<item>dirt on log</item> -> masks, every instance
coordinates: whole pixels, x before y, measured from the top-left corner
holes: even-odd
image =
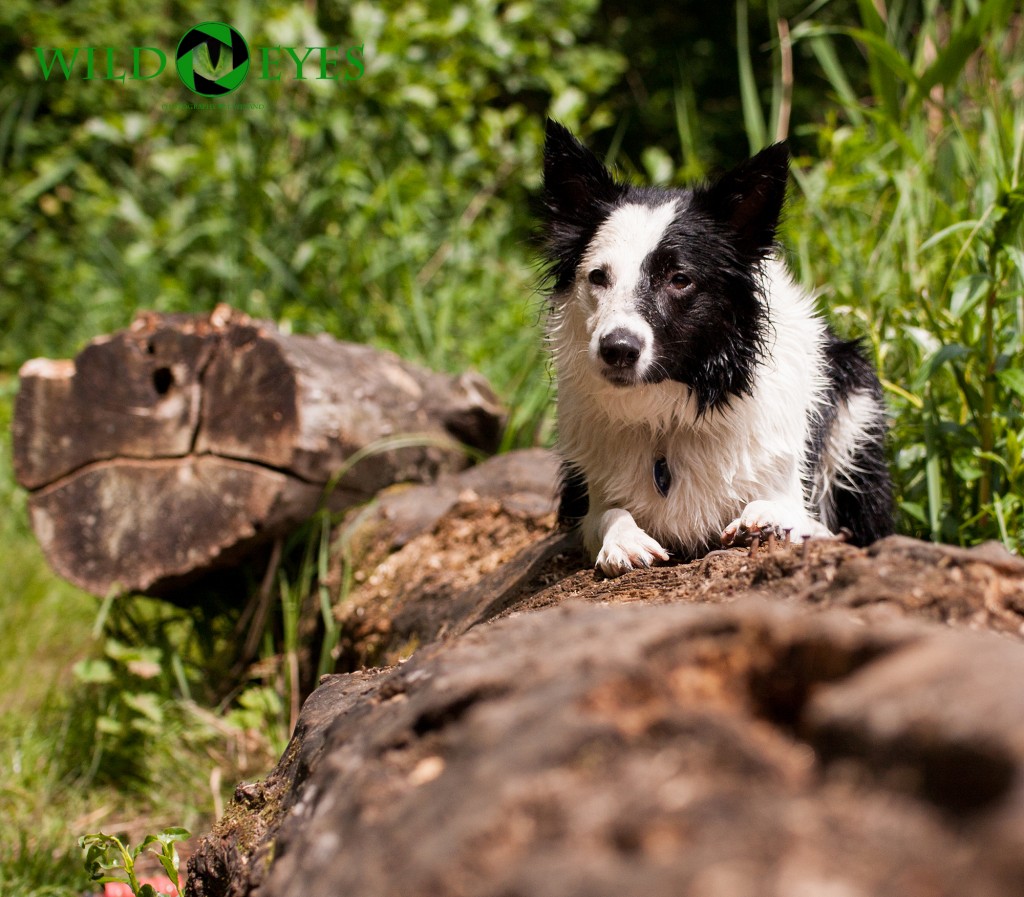
[[[303,897],[469,895],[484,897],[830,897],[990,897],[1024,892],[1024,562],[991,545],[967,551],[893,537],[864,550],[831,541],[758,552],[732,551],[605,580],[595,575],[572,537],[552,531],[555,462],[543,452],[502,456],[431,486],[387,490],[341,532],[357,583],[337,609],[346,634],[341,662],[385,664],[327,677],[306,703],[290,746],[265,781],[239,785],[233,803],[190,861],[187,893],[195,897]]]
[[[487,384],[478,375],[447,376],[407,363],[393,354],[324,337],[294,336],[223,306],[206,316],[142,313],[128,329],[92,341],[73,361],[32,360],[23,365],[13,424],[14,466],[19,483],[29,490],[31,523],[53,568],[64,577],[94,594],[135,591],[167,596],[215,570],[229,566],[310,516],[330,486],[329,501],[333,509],[364,502],[385,486],[402,481],[431,482],[440,472],[465,468],[468,461],[464,445],[488,454],[498,448],[505,416]]]

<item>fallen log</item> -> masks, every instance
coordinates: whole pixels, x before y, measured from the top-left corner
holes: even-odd
[[[979,897],[1024,893],[1024,699],[1016,683],[1024,674],[1024,562],[991,545],[966,551],[895,536],[864,549],[828,540],[731,551],[602,580],[569,534],[553,532],[557,460],[536,451],[498,457],[432,485],[388,491],[344,531],[353,584],[336,607],[345,642],[341,661],[389,665],[328,676],[307,700],[288,748],[265,780],[239,784],[233,801],[191,858],[186,892],[194,897],[298,897],[306,894],[587,897],[706,895],[847,895]]]
[[[77,585],[98,595],[133,591],[165,596],[238,560],[307,519],[326,495],[334,510],[364,501],[394,482],[430,482],[441,472],[460,470],[470,462],[465,446],[482,454],[497,450],[505,417],[487,383],[477,375],[446,376],[403,361],[391,353],[328,338],[291,335],[223,306],[206,316],[142,313],[128,329],[92,341],[73,361],[34,359],[23,365],[13,424],[14,466],[19,483],[30,491],[29,508],[32,525],[54,570]]]

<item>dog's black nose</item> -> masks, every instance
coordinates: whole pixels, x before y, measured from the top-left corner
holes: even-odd
[[[635,366],[640,356],[643,346],[639,337],[633,333],[624,329],[618,328],[602,337],[599,344],[599,353],[602,360],[609,366],[620,368],[631,368]]]

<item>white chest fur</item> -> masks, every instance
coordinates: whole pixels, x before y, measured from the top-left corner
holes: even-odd
[[[769,328],[765,359],[757,368],[752,395],[732,398],[727,407],[698,416],[688,387],[671,381],[621,388],[606,381],[592,366],[586,349],[590,338],[586,311],[569,296],[553,318],[551,330],[559,392],[559,440],[562,453],[586,475],[592,508],[622,508],[630,512],[639,526],[664,545],[695,553],[716,542],[724,526],[749,502],[769,496],[803,507],[802,467],[810,425],[824,391],[822,352],[824,324],[814,313],[812,300],[794,285],[782,264],[772,261],[765,266]],[[664,456],[672,479],[666,496],[655,485],[654,463]]]

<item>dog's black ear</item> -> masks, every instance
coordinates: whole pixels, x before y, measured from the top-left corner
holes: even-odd
[[[776,230],[785,198],[789,172],[789,151],[786,143],[777,143],[768,147],[723,176],[708,189],[705,200],[710,211],[716,218],[733,226],[741,241],[741,247],[747,254],[762,255],[774,245]]]
[[[615,202],[627,188],[617,183],[607,168],[562,125],[549,119],[547,123],[544,151],[544,186],[538,212],[542,223],[541,233],[544,252],[548,263],[547,274],[553,281],[556,294],[572,282],[587,244],[601,223],[611,212]]]
[[[607,213],[607,207],[621,194],[623,187],[616,183],[608,169],[560,123],[547,119],[544,149],[544,208],[549,220],[582,223],[594,217],[596,210],[605,207],[602,216]]]

